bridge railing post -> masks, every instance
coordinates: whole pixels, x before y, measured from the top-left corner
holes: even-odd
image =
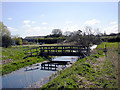
[[[58,52],[58,45],[57,47],[57,54]]]
[[[50,51],[50,47],[48,47],[48,54]]]
[[[78,46],[78,51],[80,55],[80,46]]]
[[[73,46],[71,46],[71,52],[73,52]]]
[[[44,48],[43,46],[42,53],[44,52]]]
[[[63,52],[63,45],[62,47],[62,54]]]
[[[71,52],[71,45],[70,47],[70,54]]]
[[[43,53],[41,45],[40,47],[39,51],[40,49],[40,53],[41,55]]]
[[[49,53],[49,47],[47,47],[47,53]]]
[[[49,47],[49,52],[51,52],[51,47]]]

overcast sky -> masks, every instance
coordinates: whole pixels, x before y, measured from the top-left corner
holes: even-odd
[[[10,31],[12,35],[18,35],[22,37],[29,36],[42,36],[46,35],[51,34],[52,30],[55,29],[61,29],[63,32],[68,31],[75,31],[80,29],[81,30],[84,32],[84,27],[87,26],[91,26],[93,29],[93,33],[97,27],[101,31],[99,32],[104,33],[104,31],[108,34],[113,33],[117,33],[118,31],[118,2],[3,2],[2,5],[2,19],[3,23],[7,26]]]

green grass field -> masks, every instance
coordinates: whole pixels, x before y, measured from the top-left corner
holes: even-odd
[[[20,69],[20,68],[34,64],[38,62],[41,62],[47,59],[44,57],[29,57],[24,59],[25,55],[24,53],[24,49],[30,48],[32,46],[13,46],[15,47],[6,48],[2,48],[2,75],[7,74],[13,71]]]
[[[41,62],[45,60],[47,60],[47,58],[43,57],[38,57],[40,56],[34,57],[29,57],[25,59],[23,58],[27,55],[24,54],[24,50],[27,49],[37,47],[41,46],[40,45],[36,45],[38,44],[34,45],[20,45],[14,46],[7,48],[0,48],[0,51],[1,49],[0,55],[2,55],[2,60],[1,58],[2,62],[1,60],[2,64],[2,68],[0,69],[2,73],[2,75],[7,74],[11,72],[19,69],[23,67],[31,65],[36,63]],[[43,44],[42,46],[46,46],[50,45],[48,46],[53,45],[51,46],[55,45],[53,46],[60,45],[62,44]],[[52,58],[50,56],[49,55],[48,59]],[[0,66],[1,68],[1,64]]]
[[[101,43],[103,44],[98,45],[97,49],[93,51],[91,55],[88,57],[81,59],[80,59],[70,67],[62,71],[57,72],[57,74],[53,76],[56,77],[41,88],[45,88],[78,88],[118,88],[118,43]],[[106,44],[107,44],[107,57],[105,57],[105,56],[101,49],[103,49],[105,45]],[[52,77],[51,75],[50,79]]]

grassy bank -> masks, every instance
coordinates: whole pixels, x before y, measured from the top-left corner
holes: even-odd
[[[36,63],[41,62],[45,60],[47,59],[44,57],[29,57],[25,59],[24,60],[25,54],[24,53],[24,49],[31,48],[28,46],[18,46],[20,47],[16,46],[18,47],[3,48],[2,49],[2,75],[7,74],[11,72],[19,69],[23,67],[31,65]]]
[[[118,88],[118,43],[117,43],[103,43],[99,45],[96,50],[94,50],[90,56],[83,59],[80,59],[70,67],[62,71],[59,71],[57,74],[56,78],[55,78],[51,81],[42,87],[45,88]],[[107,53],[107,57],[105,57],[105,56],[101,49],[103,49],[105,45],[106,44],[107,44],[107,49],[108,49]]]

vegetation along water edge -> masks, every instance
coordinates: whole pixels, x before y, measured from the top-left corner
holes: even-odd
[[[119,79],[118,76],[119,72],[118,74],[118,45],[117,41],[116,43],[103,42],[102,44],[98,45],[98,47],[94,50],[92,52],[90,56],[82,59],[80,59],[70,67],[62,71],[59,71],[57,77],[56,77],[41,88],[118,88],[119,85],[118,80]],[[107,58],[103,52],[103,48],[105,47],[105,43],[107,46]]]
[[[45,60],[52,58],[50,57],[46,57],[48,58],[38,56],[34,57],[28,57],[24,59],[25,56],[24,51],[26,49],[31,47],[27,46],[20,46],[18,47],[19,46],[16,47],[2,48],[2,75],[7,74],[11,72],[27,66],[40,62],[44,61]]]

